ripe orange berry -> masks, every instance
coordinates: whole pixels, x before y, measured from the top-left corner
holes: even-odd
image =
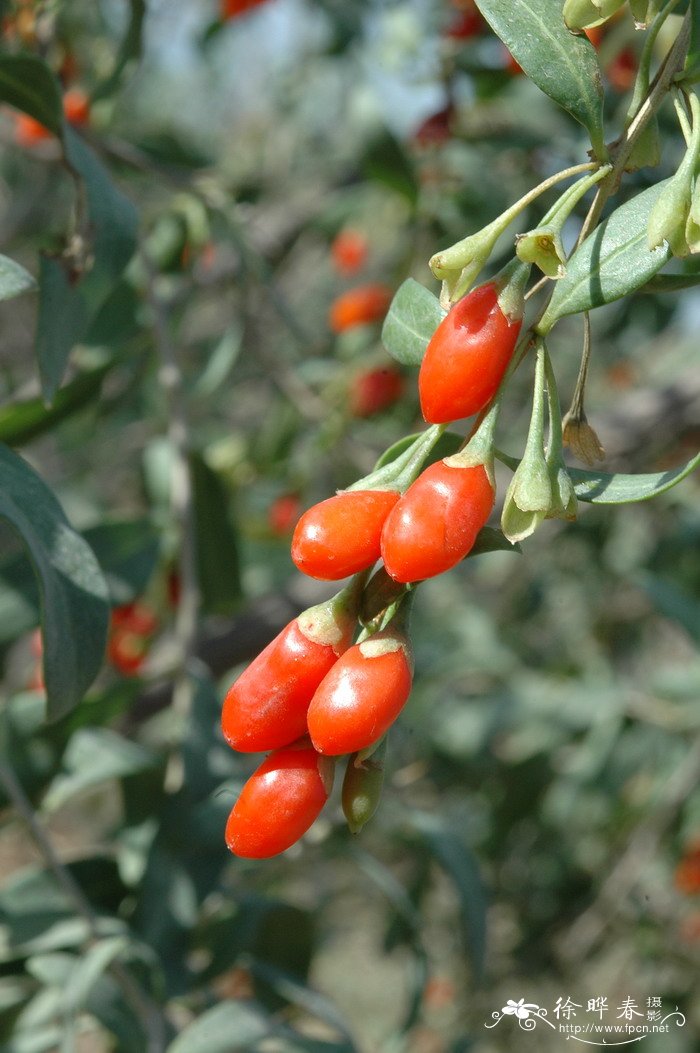
[[[398,491],[342,491],[341,493],[317,504],[302,515],[294,531],[291,549],[292,559],[298,569],[309,576],[323,580],[338,580],[370,567],[379,558],[381,532],[386,517],[399,499]]]
[[[457,40],[465,40],[470,39],[481,34],[485,27],[485,23],[473,0],[463,6],[460,12],[455,18],[446,31],[446,37]]]
[[[112,627],[122,628],[138,635],[145,636],[152,635],[157,627],[158,621],[156,614],[148,605],[140,601],[136,601],[113,608],[111,615],[111,623]]]
[[[310,747],[289,747],[272,752],[247,781],[228,819],[225,836],[227,845],[231,852],[243,858],[267,858],[283,852],[303,836],[315,821],[327,800],[332,786],[332,769],[328,761]]]
[[[367,417],[379,412],[393,404],[400,399],[404,389],[404,379],[401,373],[393,367],[381,367],[361,372],[355,376],[352,384],[349,401],[351,415],[355,417]]]
[[[348,228],[338,233],[331,244],[331,259],[338,273],[344,276],[349,276],[358,272],[363,266],[366,261],[368,252],[368,244],[365,235],[357,230]]]
[[[227,742],[232,748],[242,752],[264,751],[289,745],[306,733],[306,714],[315,690],[349,644],[352,637],[351,625],[334,643],[322,641],[303,617],[292,620],[254,660],[234,683],[226,695],[222,713],[222,731]]]
[[[16,143],[23,148],[29,148],[40,142],[51,138],[52,134],[45,126],[35,119],[27,114],[19,112],[15,115],[14,120],[15,124],[14,131],[14,138]]]
[[[390,288],[378,283],[370,283],[350,290],[336,298],[331,306],[329,317],[330,328],[337,334],[351,328],[380,321],[385,315],[391,302],[393,294]]]
[[[404,583],[419,581],[441,574],[460,562],[470,551],[479,532],[490,516],[494,502],[494,491],[484,467],[451,467],[444,459],[428,467],[409,488],[392,510],[384,523],[381,541],[381,552],[387,572],[394,580]]]
[[[322,754],[334,756],[363,750],[378,741],[396,719],[408,699],[412,687],[413,664],[409,641],[403,633],[389,627],[346,651],[322,681],[311,701],[307,716],[308,727],[313,745]]]
[[[85,92],[78,88],[72,88],[64,94],[63,103],[63,109],[67,121],[73,125],[77,126],[81,126],[86,124],[89,118],[90,110],[90,102]]]
[[[494,396],[511,359],[523,319],[508,320],[500,306],[498,286],[491,281],[474,289],[454,305],[435,331],[428,345],[419,373],[419,387],[421,407],[425,420],[431,423],[447,423],[480,412]]]

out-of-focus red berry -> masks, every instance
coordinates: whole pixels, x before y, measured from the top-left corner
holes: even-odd
[[[14,118],[15,122],[14,135],[15,142],[20,146],[24,148],[29,148],[33,146],[37,143],[51,138],[52,134],[45,126],[35,119],[27,114],[23,113],[17,113]]]
[[[441,145],[450,140],[454,109],[452,105],[448,105],[424,120],[413,134],[412,139],[413,143],[420,147],[425,147]]]
[[[111,622],[113,627],[124,629],[141,636],[151,636],[157,627],[158,619],[151,607],[141,601],[135,601],[112,609]]]
[[[182,588],[180,575],[176,567],[173,566],[168,570],[166,580],[166,589],[168,602],[171,608],[175,609],[179,604],[181,596]]]
[[[700,893],[700,842],[690,845],[684,854],[676,869],[674,877],[675,884],[678,889],[686,894],[691,895]]]
[[[144,663],[148,649],[148,641],[146,637],[127,628],[117,627],[111,632],[107,647],[107,656],[110,663],[124,676],[133,676],[137,674]]]
[[[634,84],[638,68],[638,57],[633,47],[624,47],[606,68],[605,73],[612,87],[621,93],[630,90]]]
[[[361,270],[366,261],[368,253],[368,242],[364,234],[355,229],[347,228],[338,233],[332,242],[330,251],[333,264],[338,273],[344,276],[350,276]]]
[[[278,496],[271,504],[268,511],[268,522],[273,534],[282,537],[286,536],[292,532],[301,513],[301,505],[298,495],[291,493]]]
[[[378,283],[370,283],[353,289],[337,297],[331,306],[329,317],[329,325],[333,332],[339,333],[358,326],[375,323],[383,319],[390,305],[393,294],[389,287]]]
[[[90,103],[88,97],[82,89],[76,88],[72,88],[64,94],[63,103],[63,109],[67,121],[73,125],[77,126],[81,126],[86,124],[89,118],[90,110]]]
[[[504,70],[511,75],[514,76],[522,75],[524,71],[507,47],[504,44],[502,48],[504,65]]]
[[[381,367],[364,371],[356,375],[351,385],[349,403],[352,416],[357,417],[368,417],[392,405],[400,399],[404,389],[404,379],[401,373],[393,367]]]
[[[465,40],[470,39],[481,34],[485,27],[485,23],[473,0],[460,7],[459,12],[446,31],[446,37],[457,40]]]
[[[221,21],[227,21],[240,16],[244,14],[265,2],[265,0],[221,0],[220,7],[220,15]]]

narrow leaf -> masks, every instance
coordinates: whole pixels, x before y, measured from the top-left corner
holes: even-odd
[[[120,277],[136,248],[137,216],[133,205],[113,184],[94,154],[71,129],[67,127],[65,135],[66,157],[85,185],[92,238],[89,248],[95,262],[76,280],[62,260],[43,256],[40,267],[40,295],[36,342],[43,392],[46,400],[51,401],[61,382],[72,347],[83,338]]]
[[[40,59],[31,55],[6,55],[0,58],[0,100],[17,108],[34,118],[59,137],[63,131],[63,118],[61,93],[59,84],[47,65]]]
[[[39,476],[24,460],[4,446],[0,446],[0,515],[15,530],[26,549],[38,582],[41,598],[42,633],[44,645],[44,675],[47,691],[48,714],[53,720],[78,705],[100,668],[105,647],[108,619],[107,587],[94,554],[82,537],[71,527],[54,495]]]
[[[0,300],[5,300],[13,298],[22,293],[36,288],[36,281],[24,267],[4,255],[0,255]]]
[[[538,327],[539,332],[546,334],[558,319],[564,316],[589,310],[620,298],[636,290],[648,282],[669,259],[670,251],[665,244],[650,252],[647,243],[647,226],[651,210],[667,181],[664,181],[638,195],[621,206],[584,241],[568,262],[566,275],[557,282],[552,298]]]
[[[382,340],[386,348],[395,359],[405,365],[413,366],[420,365],[428,343],[435,330],[444,317],[437,298],[424,287],[410,277],[400,287],[394,297],[383,325]]]
[[[632,474],[616,473],[612,474],[599,471],[568,468],[578,498],[586,502],[600,504],[622,504],[651,499],[669,490],[690,475],[700,464],[700,453],[683,465],[665,472]],[[496,457],[514,471],[521,461],[497,450]]]
[[[131,61],[139,59],[142,53],[143,37],[143,29],[146,13],[145,0],[130,0],[130,13],[128,25],[117,55],[113,69],[105,81],[97,87],[92,97],[93,102],[111,95],[118,89],[126,68]]]
[[[546,94],[565,109],[588,130],[595,153],[602,160],[605,156],[603,125],[603,96],[600,71],[595,50],[585,37],[574,35],[566,27],[563,20],[561,0],[511,0],[507,4],[500,0],[477,0],[477,5],[488,22],[530,79]]]
[[[661,274],[657,275],[640,288],[640,292],[645,294],[666,293],[671,293],[697,287],[700,283],[700,272],[693,274]]]
[[[0,409],[0,441],[14,446],[24,444],[51,429],[62,420],[72,415],[96,397],[101,387],[103,379],[115,363],[111,362],[92,370],[82,373],[58,392],[51,407],[47,408],[43,400],[39,397],[10,404]]]
[[[212,613],[224,613],[233,609],[241,594],[240,572],[237,535],[229,510],[230,497],[220,476],[210,468],[201,456],[194,454],[190,460],[194,492],[198,571],[204,609]]]
[[[206,1011],[184,1030],[168,1047],[167,1053],[240,1053],[247,1053],[262,1039],[274,1033],[274,1025],[261,1008],[251,1002],[231,1001],[222,1001],[213,1008]]]

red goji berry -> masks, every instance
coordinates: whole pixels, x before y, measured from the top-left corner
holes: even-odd
[[[454,109],[453,105],[448,105],[430,116],[422,122],[413,134],[412,139],[413,143],[420,147],[425,147],[443,144],[450,139]]]
[[[284,494],[279,496],[273,501],[268,510],[268,523],[273,533],[278,536],[285,536],[290,534],[299,518],[301,506],[298,494]]]
[[[387,516],[400,497],[396,490],[350,490],[342,492],[315,505],[302,515],[294,531],[291,548],[292,559],[298,569],[309,576],[323,580],[338,580],[368,568],[379,558],[382,527]]]
[[[499,289],[496,283],[490,282],[476,288],[455,304],[436,329],[428,345],[419,374],[419,390],[423,416],[429,423],[446,423],[478,413],[494,397],[512,356],[522,323],[521,316],[509,321],[499,303]]]
[[[308,747],[289,747],[274,752],[268,756],[248,780],[230,814],[226,828],[226,843],[231,852],[243,858],[267,858],[283,852],[303,836],[318,816],[329,796],[332,784],[332,769],[327,760]]]
[[[140,601],[133,602],[113,608],[111,614],[111,623],[113,627],[119,627],[141,636],[148,636],[153,634],[158,624],[158,618],[150,606]]]
[[[73,88],[66,92],[63,99],[63,109],[67,121],[76,126],[80,126],[86,124],[88,120],[90,112],[90,102],[85,92],[78,88]]]
[[[342,605],[342,593],[332,601],[310,609],[289,623],[255,659],[234,683],[225,697],[222,714],[222,729],[225,739],[232,748],[242,752],[264,751],[288,745],[306,734],[306,714],[311,700],[320,683],[351,642],[355,614]]]
[[[446,31],[446,36],[452,39],[459,40],[464,40],[471,39],[481,34],[485,27],[485,23],[475,4],[472,3],[460,12],[450,25]]]
[[[404,378],[398,370],[392,367],[381,367],[361,372],[355,376],[350,391],[350,412],[355,417],[367,417],[379,412],[393,404],[400,399],[404,389]]]
[[[237,17],[262,4],[266,0],[221,0],[220,7],[220,15],[221,21],[227,21]]]
[[[690,895],[700,893],[700,842],[688,848],[676,869],[674,879],[676,887],[681,891]]]
[[[638,57],[633,47],[625,47],[618,54],[606,67],[605,72],[610,84],[619,92],[625,92],[631,89],[635,81],[638,68]]]
[[[144,664],[148,648],[148,641],[142,634],[138,634],[127,628],[118,627],[111,632],[107,647],[107,657],[111,664],[124,676],[135,676]]]
[[[357,273],[363,266],[366,260],[368,252],[368,246],[366,236],[359,231],[348,228],[339,232],[332,242],[330,251],[332,261],[337,271],[342,275],[347,276]]]
[[[381,320],[385,316],[393,295],[391,289],[384,285],[376,283],[370,283],[353,289],[337,297],[331,306],[329,317],[330,328],[337,333],[362,325],[374,323]]]
[[[345,652],[323,680],[313,697],[307,716],[308,729],[313,745],[320,753],[333,756],[360,751],[377,742],[396,719],[408,699],[412,684],[412,658],[410,645],[404,634],[395,629],[387,628]]]
[[[484,526],[493,508],[494,491],[484,466],[452,467],[447,460],[441,460],[428,467],[409,488],[392,510],[384,524],[381,541],[381,552],[387,572],[394,580],[405,583],[423,580],[445,572],[464,558],[472,548],[479,530]]]

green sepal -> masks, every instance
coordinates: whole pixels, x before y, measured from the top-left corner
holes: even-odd
[[[548,225],[539,227],[520,235],[516,239],[516,253],[519,259],[523,262],[536,265],[546,276],[555,279],[564,276],[566,259],[559,231],[554,225]]]
[[[566,0],[563,9],[564,21],[570,30],[579,31],[594,27],[604,23],[616,13],[623,5],[626,0]]]
[[[354,754],[349,757],[342,788],[342,808],[351,832],[356,835],[374,815],[379,805],[384,781],[384,764],[386,749],[386,736],[374,749],[371,755],[362,760],[362,754]]]

